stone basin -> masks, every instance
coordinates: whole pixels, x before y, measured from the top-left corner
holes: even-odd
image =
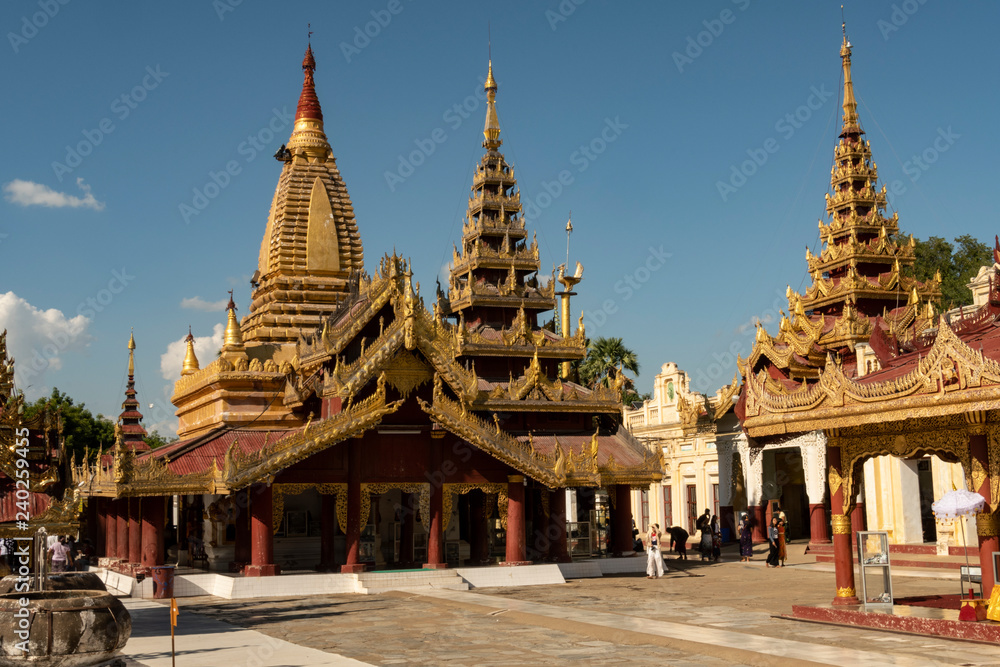
[[[94,572],[73,572],[71,573],[51,573],[46,575],[45,590],[73,590],[106,591],[106,586]],[[17,592],[17,586],[20,580],[17,575],[9,575],[0,580],[0,595],[4,595]]]
[[[0,594],[0,667],[31,665],[43,665],[47,667],[80,667],[98,665],[111,659],[123,649],[131,633],[132,620],[124,605],[115,597],[104,590],[56,590]],[[27,653],[16,645],[24,640],[15,633],[27,629]],[[22,606],[22,597],[28,604]]]

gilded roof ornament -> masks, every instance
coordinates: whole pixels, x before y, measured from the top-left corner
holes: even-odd
[[[190,375],[200,369],[199,363],[195,353],[194,346],[195,339],[189,326],[189,335],[185,338],[186,346],[186,354],[183,362],[181,376]]]

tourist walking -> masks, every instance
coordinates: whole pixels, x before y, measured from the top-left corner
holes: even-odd
[[[56,542],[49,548],[52,572],[66,572],[68,565],[69,551],[65,543],[63,538],[58,538]]]
[[[647,536],[646,548],[648,557],[647,564],[647,579],[663,577],[664,568],[660,545],[660,538],[659,525],[654,523],[650,527]]]
[[[753,555],[752,546],[752,529],[750,520],[747,514],[742,512],[738,527],[740,546],[741,562],[749,562]]]
[[[778,542],[780,567],[784,567],[784,563],[787,558],[786,539],[786,533],[787,519],[785,514],[782,510],[778,515]]]
[[[700,536],[699,549],[701,553],[701,560],[707,560],[711,558],[712,552],[711,515],[710,509],[706,509],[704,514],[698,520],[696,526],[700,531]]]
[[[780,567],[779,556],[779,546],[778,541],[779,537],[778,522],[779,520],[777,516],[772,516],[771,522],[768,528],[768,533],[769,553],[766,562],[767,567]]]
[[[683,528],[678,526],[673,526],[668,531],[670,534],[670,548],[676,551],[678,555],[678,560],[687,560],[686,548],[689,535],[687,531]]]
[[[718,516],[716,515],[712,517],[710,525],[710,532],[712,539],[712,560],[716,562],[718,561],[721,555],[722,538],[721,531],[719,524]]]

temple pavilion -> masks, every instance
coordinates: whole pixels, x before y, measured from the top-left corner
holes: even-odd
[[[983,494],[988,508],[976,518],[985,595],[993,586],[991,552],[997,549],[997,501],[1000,491],[1000,431],[996,425],[1000,411],[1000,340],[996,337],[1000,300],[995,267],[982,305],[972,313],[960,310],[954,318],[936,314],[930,302],[939,296],[940,276],[921,284],[903,271],[914,262],[912,241],[898,241],[898,215],[885,216],[885,188],[876,189],[877,171],[858,119],[851,75],[851,46],[845,33],[841,51],[844,78],[843,123],[832,170],[832,194],[826,196],[830,221],[819,225],[824,250],[818,256],[806,251],[813,284],[801,295],[788,289],[790,316],[783,316],[776,337],[759,328],[750,358],[739,361],[743,384],[731,387],[745,436],[738,456],[720,450],[720,472],[727,457],[736,475],[743,475],[758,526],[763,524],[772,499],[761,491],[761,460],[768,451],[800,447],[812,490],[808,499],[814,541],[827,541],[824,493],[828,491],[837,582],[835,604],[857,604],[851,534],[864,527],[862,481],[878,456],[915,464],[929,456],[958,471],[953,482]],[[900,488],[883,480],[866,499],[877,504]]]
[[[502,155],[492,64],[484,87],[488,98],[482,157],[474,172],[460,247],[456,247],[447,287],[439,287],[429,310],[407,259],[385,254],[368,274],[351,200],[326,135],[314,80],[316,65],[310,46],[303,61],[304,81],[290,138],[275,156],[282,166],[263,237],[248,313],[240,321],[231,298],[222,350],[207,364],[198,361],[190,333],[183,368],[172,397],[179,419],[179,442],[146,452],[124,419],[118,445],[97,464],[78,463],[72,475],[95,510],[90,526],[109,565],[127,570],[162,564],[165,539],[175,538],[217,568],[259,577],[307,567],[353,573],[366,569],[567,560],[566,495],[579,490],[583,506],[596,489],[606,489],[611,501],[612,551],[632,551],[629,488],[645,488],[662,477],[662,456],[639,443],[621,426],[620,386],[587,388],[571,380],[570,364],[585,357],[587,342],[582,322],[570,333],[568,298],[583,269],[541,280],[538,245],[525,228],[514,171]],[[542,327],[540,316],[556,309],[556,297],[563,299],[561,326]]]

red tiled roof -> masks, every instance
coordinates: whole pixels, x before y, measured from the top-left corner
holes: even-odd
[[[168,468],[176,474],[188,474],[204,472],[209,469],[214,461],[219,470],[223,469],[225,456],[233,442],[237,442],[237,448],[245,455],[259,451],[267,444],[271,444],[301,429],[262,430],[231,428],[221,428],[201,436],[178,442],[159,448],[145,455],[168,461]]]

